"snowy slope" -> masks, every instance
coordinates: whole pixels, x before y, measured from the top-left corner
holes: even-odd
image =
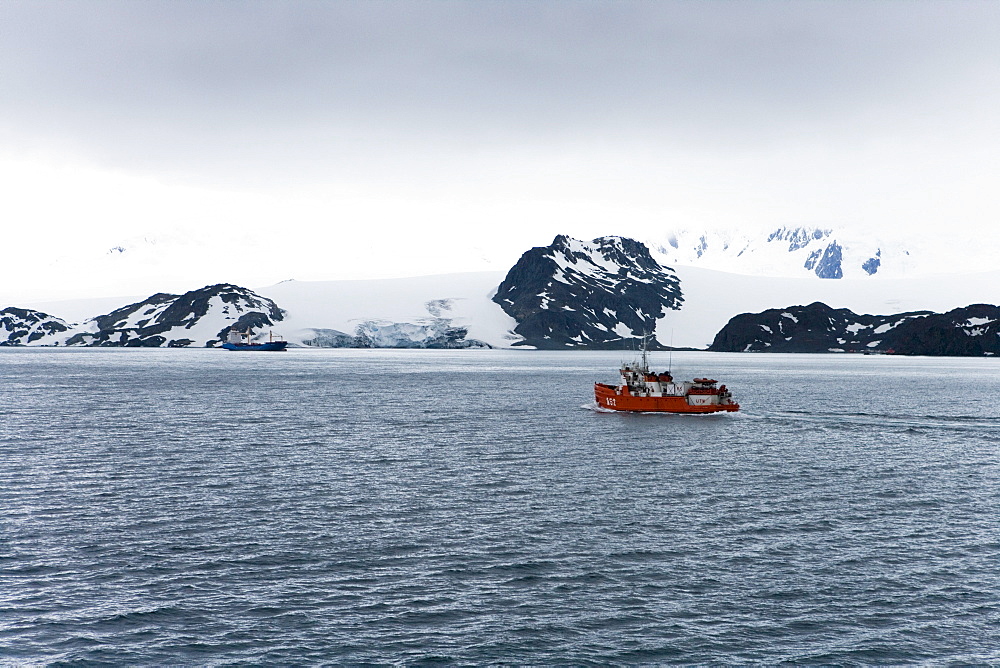
[[[345,281],[285,281],[268,287],[256,289],[258,293],[272,299],[286,311],[286,318],[282,325],[282,334],[290,341],[300,343],[315,338],[317,329],[333,330],[351,336],[359,334],[371,335],[374,329],[389,331],[383,344],[392,345],[392,337],[408,338],[432,336],[444,326],[467,329],[466,337],[496,347],[506,347],[519,340],[512,332],[517,323],[490,300],[505,275],[501,272],[473,272],[410,278]]]
[[[64,299],[53,301],[42,301],[28,300],[24,303],[28,304],[30,308],[44,312],[58,314],[60,318],[69,323],[81,323],[94,317],[98,314],[109,313],[127,304],[139,303],[149,295],[121,295],[123,296],[71,299]]]
[[[944,230],[937,237],[884,238],[865,230],[853,228],[778,227],[768,230],[678,230],[657,235],[646,240],[658,261],[674,266],[690,266],[742,274],[779,277],[824,278],[897,278],[1000,270],[1000,264],[994,254],[982,250],[1000,239],[966,234],[959,228]]]

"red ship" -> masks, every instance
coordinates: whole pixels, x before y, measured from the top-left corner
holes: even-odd
[[[641,362],[622,365],[620,369],[621,380],[618,386],[595,382],[594,390],[596,402],[601,408],[618,411],[641,412],[698,413],[733,412],[739,410],[739,404],[735,402],[730,391],[724,385],[718,386],[718,381],[706,378],[696,378],[692,381],[675,381],[669,372],[655,374],[649,370],[646,349],[642,353]]]

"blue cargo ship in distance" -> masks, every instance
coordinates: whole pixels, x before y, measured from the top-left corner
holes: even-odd
[[[285,350],[287,343],[282,337],[275,337],[270,331],[268,341],[258,342],[251,341],[252,333],[249,329],[245,332],[239,332],[234,330],[230,330],[226,341],[221,347],[228,350],[245,351],[280,351]]]

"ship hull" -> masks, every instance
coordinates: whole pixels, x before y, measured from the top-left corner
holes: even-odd
[[[721,412],[734,412],[739,410],[739,405],[735,403],[713,403],[693,404],[689,401],[688,396],[635,396],[625,392],[619,393],[615,387],[601,383],[595,383],[595,399],[598,405],[602,408],[610,410],[630,412],[652,412],[701,414]],[[695,395],[703,402],[702,395]]]
[[[285,350],[287,343],[286,341],[273,341],[268,342],[248,344],[242,343],[223,343],[221,347],[228,350],[245,351],[278,351]]]

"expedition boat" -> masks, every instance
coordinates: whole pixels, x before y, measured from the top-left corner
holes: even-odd
[[[255,342],[251,341],[252,332],[249,329],[245,332],[239,332],[234,330],[230,330],[226,341],[221,347],[228,350],[249,351],[278,351],[285,350],[287,343],[283,338],[274,336],[270,331],[268,341],[260,342]]]
[[[696,378],[691,381],[675,381],[670,372],[656,373],[649,371],[647,353],[644,344],[641,361],[622,365],[620,369],[621,380],[618,386],[601,383],[594,383],[595,401],[601,408],[618,411],[641,412],[698,413],[733,412],[740,408],[725,385],[718,386],[718,381],[706,378]]]

